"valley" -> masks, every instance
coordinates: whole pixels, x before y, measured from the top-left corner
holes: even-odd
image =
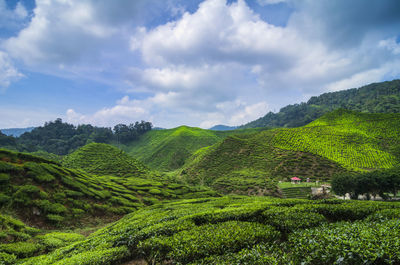
[[[0,264],[85,264],[89,265],[106,264],[396,264],[400,262],[400,204],[395,195],[400,189],[400,113],[372,113],[336,108],[303,125],[289,128],[278,126],[221,130],[209,130],[186,126],[169,129],[143,130],[138,126],[119,134],[114,130],[86,125],[74,126],[61,121],[51,122],[24,134],[21,139],[0,134]],[[368,198],[378,195],[381,201],[342,200],[342,196],[348,191],[355,200],[360,194]],[[311,193],[311,187],[319,188],[322,183],[329,192],[317,195]],[[301,179],[301,184],[289,184],[294,179]]]

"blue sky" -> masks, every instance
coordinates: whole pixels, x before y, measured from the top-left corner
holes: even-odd
[[[400,1],[396,0],[251,0],[226,1],[222,0],[191,1],[183,0],[122,0],[118,1],[98,0],[0,0],[0,128],[37,126],[60,117],[65,121],[75,124],[89,123],[100,126],[113,126],[119,123],[129,123],[139,120],[147,120],[160,127],[174,127],[182,124],[207,128],[217,124],[240,125],[264,115],[269,111],[277,111],[285,105],[304,101],[313,95],[361,86],[365,84],[400,78]]]

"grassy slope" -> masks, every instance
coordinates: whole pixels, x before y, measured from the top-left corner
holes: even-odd
[[[91,143],[80,148],[74,152],[63,158],[63,165],[70,168],[80,169],[90,173],[106,175],[125,176],[133,176],[137,177],[144,176],[149,173],[149,170],[139,161],[131,157],[121,150],[111,145],[99,143]]]
[[[69,264],[91,265],[112,264],[142,264],[333,264],[340,258],[340,264],[396,264],[400,262],[398,247],[400,243],[400,203],[348,201],[339,200],[317,201],[272,199],[264,197],[224,197],[181,201],[148,208],[135,212],[89,236],[86,240],[59,249],[49,254],[26,260],[20,264],[26,265]]]
[[[153,169],[156,169],[162,171],[168,171],[175,170],[181,167],[190,156],[197,150],[203,147],[212,145],[220,141],[228,135],[246,133],[260,131],[265,129],[236,130],[234,131],[215,131],[183,126],[172,129],[160,130],[155,130],[148,132],[140,137],[140,139],[125,146],[120,147],[134,157],[140,160]]]
[[[94,217],[102,219],[109,220],[140,208],[145,205],[150,205],[165,200],[215,195],[215,193],[204,188],[188,186],[135,177],[99,176],[86,173],[78,170],[66,168],[55,162],[27,154],[11,152],[0,148],[0,206],[2,212],[12,212],[26,222],[40,227],[44,227],[72,225],[76,226],[85,223],[95,222]]]
[[[243,137],[232,136],[228,137],[222,142],[207,148],[202,149],[195,153],[191,159],[180,172],[180,177],[191,183],[199,183],[211,186],[220,191],[244,194],[261,193],[267,193],[274,190],[271,180],[289,178],[295,176],[303,178],[308,177],[312,179],[326,179],[336,173],[347,171],[342,167],[334,162],[320,156],[305,152],[286,150],[274,147],[271,143],[274,136],[274,131],[265,131],[260,133]]]
[[[200,183],[212,186],[218,190],[232,191],[239,190],[241,186],[258,186],[263,184],[267,178],[289,178],[295,176],[314,179],[329,179],[333,174],[351,170],[389,168],[398,162],[400,136],[397,131],[400,126],[400,114],[364,114],[343,110],[339,110],[326,115],[314,122],[304,127],[291,129],[276,129],[245,136],[230,136],[223,141],[210,147],[204,148],[196,152],[180,172],[181,177],[191,183]]]
[[[276,130],[276,134],[273,141],[273,145],[285,149],[306,151],[323,156],[337,162],[347,168],[357,170],[389,168],[399,162],[400,154],[400,136],[399,132],[400,124],[400,114],[371,114],[361,113],[345,110],[337,110],[326,115],[304,127],[291,129],[282,129]]]

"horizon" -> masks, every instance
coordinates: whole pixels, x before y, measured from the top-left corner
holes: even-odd
[[[71,124],[90,124],[101,127],[111,127],[119,123],[128,124],[141,120],[150,121],[155,127],[174,128],[184,124],[189,127],[210,128],[216,125],[239,126],[286,106],[306,101],[312,96],[359,87],[372,83],[400,79],[400,2],[393,0],[371,0],[367,6],[363,0],[349,1],[247,0],[215,0],[125,1],[82,1],[0,0],[0,125],[2,129],[37,127],[59,118]]]

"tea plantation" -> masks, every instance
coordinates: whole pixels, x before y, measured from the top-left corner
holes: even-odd
[[[101,264],[400,264],[400,203],[392,202],[371,202],[332,200],[309,201],[305,200],[288,200],[263,197],[231,197],[182,200],[148,207],[127,215],[122,219],[103,228],[92,234],[85,239],[57,249],[47,254],[29,258],[19,257],[17,264],[86,264],[90,265]],[[15,255],[11,249],[3,249],[4,255]]]
[[[184,126],[171,129],[159,130],[153,130],[140,136],[138,140],[125,145],[119,146],[129,154],[143,162],[151,168],[161,171],[168,171],[175,170],[183,166],[187,159],[196,151],[201,148],[212,145],[222,140],[229,135],[236,134],[242,134],[266,130],[267,128],[248,129],[229,131],[216,131]]]
[[[217,193],[206,188],[189,186],[165,181],[161,182],[156,179],[133,177],[103,176],[89,174],[78,170],[66,168],[53,161],[23,153],[18,153],[0,149],[0,206],[3,212],[10,212],[30,224],[34,224],[39,227],[54,227],[77,226],[84,224],[96,222],[101,219],[110,221],[136,210],[146,205],[151,205],[161,201],[182,198],[195,198],[207,196],[215,196]]]
[[[400,163],[400,114],[372,114],[360,113],[344,110],[337,110],[324,116],[304,127],[288,129],[284,128],[274,129],[251,134],[233,135],[214,145],[200,149],[192,156],[178,173],[179,177],[191,183],[208,185],[222,192],[231,192],[240,193],[244,186],[249,186],[242,195],[255,190],[261,193],[269,186],[266,180],[277,180],[288,179],[292,177],[309,178],[313,180],[329,180],[334,175],[342,173],[390,168]]]
[[[66,167],[83,170],[89,173],[105,175],[123,176],[146,177],[146,175],[150,174],[149,169],[139,161],[129,156],[121,150],[111,145],[100,143],[92,143],[84,146],[63,158],[62,164]]]

